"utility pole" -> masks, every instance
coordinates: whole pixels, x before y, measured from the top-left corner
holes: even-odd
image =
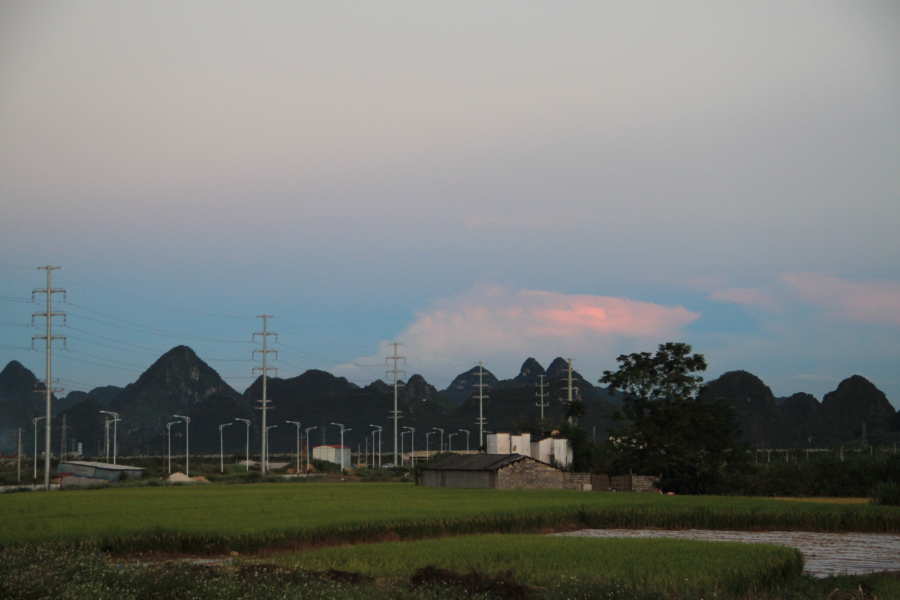
[[[66,451],[66,415],[63,415],[63,418],[61,430],[61,444],[60,446],[61,450],[60,461],[64,460]]]
[[[542,422],[544,419],[544,408],[548,406],[548,404],[544,402],[546,395],[544,391],[545,385],[544,379],[546,375],[539,375],[540,380],[539,385],[539,393],[535,395],[539,398],[539,403],[536,404],[536,406],[540,407],[540,418]]]
[[[483,384],[483,361],[478,361],[479,371],[479,383],[474,386],[479,388],[479,416],[477,423],[479,426],[479,447],[484,446],[484,428],[485,420],[483,417],[483,400],[488,397],[483,395],[484,388],[487,384]]]
[[[255,358],[255,353],[261,353],[262,357],[263,367],[253,367],[254,374],[257,370],[262,371],[262,392],[261,407],[254,407],[262,411],[262,435],[261,472],[264,476],[268,472],[267,449],[267,439],[268,431],[266,422],[267,420],[267,410],[275,407],[268,407],[267,390],[267,377],[268,371],[276,371],[277,375],[277,369],[272,367],[267,367],[267,358],[269,353],[275,353],[277,359],[277,351],[273,350],[269,350],[267,345],[269,336],[275,336],[277,342],[277,334],[268,332],[267,323],[269,318],[273,318],[272,315],[263,315],[257,317],[263,319],[263,331],[254,333],[254,341],[257,336],[262,336],[262,342],[263,348],[252,351]]]
[[[393,374],[394,400],[394,409],[392,412],[394,423],[394,443],[393,462],[395,466],[398,465],[398,439],[399,421],[400,415],[398,409],[398,387],[403,384],[398,383],[398,374],[405,374],[405,371],[398,370],[398,361],[403,360],[405,365],[405,357],[397,356],[398,348],[402,343],[390,343],[394,348],[393,357],[386,357],[386,362],[393,359],[393,369],[387,372],[388,375]]]
[[[44,480],[45,490],[50,491],[51,449],[51,398],[53,392],[61,392],[62,389],[52,389],[52,384],[58,382],[51,377],[52,355],[52,341],[58,339],[65,340],[65,336],[52,334],[52,318],[58,316],[63,316],[65,321],[65,313],[52,311],[52,294],[57,293],[63,293],[65,301],[65,290],[60,288],[53,288],[51,280],[52,271],[61,268],[48,265],[37,269],[46,271],[47,284],[45,289],[35,289],[32,293],[32,301],[35,294],[42,293],[46,295],[46,311],[42,313],[34,313],[32,317],[44,317],[46,321],[46,334],[39,336],[33,336],[32,341],[40,339],[45,340],[46,350],[46,369],[45,390],[46,411],[45,434],[45,467]]]
[[[573,359],[568,357],[568,394],[567,405],[571,407],[573,400],[573,372],[572,365]],[[568,420],[570,424],[574,424],[574,417],[570,416]]]
[[[18,433],[17,456],[17,482],[21,482],[21,461],[22,449],[21,451],[22,443],[22,435],[23,429],[20,428],[15,431]]]

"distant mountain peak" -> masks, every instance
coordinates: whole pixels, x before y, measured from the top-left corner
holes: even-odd
[[[479,369],[481,369],[481,380],[485,386],[485,390],[489,389],[497,385],[499,381],[494,374],[484,367],[475,366],[471,369],[457,376],[451,383],[448,388],[440,393],[459,403],[465,401],[474,393],[479,389],[475,386],[479,381]]]
[[[536,359],[529,357],[523,364],[518,375],[514,379],[515,382],[523,385],[537,385],[540,381],[540,375],[547,375],[545,370]]]

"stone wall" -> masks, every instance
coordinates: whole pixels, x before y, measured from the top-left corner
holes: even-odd
[[[423,470],[420,482],[423,486],[442,487],[469,488],[480,488],[484,489],[496,487],[495,480],[495,473],[486,471],[479,471]]]
[[[497,474],[498,489],[564,489],[565,473],[538,461],[525,459],[507,466],[499,470]]]
[[[578,473],[564,472],[563,489],[571,489],[588,491],[592,491],[592,478],[590,473]]]

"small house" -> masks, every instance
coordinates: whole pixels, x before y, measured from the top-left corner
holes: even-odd
[[[313,448],[312,457],[315,460],[319,460],[329,462],[349,468],[351,464],[351,452],[350,447],[338,445],[322,445]]]
[[[87,461],[60,461],[58,468],[58,475],[61,479],[61,487],[80,486],[96,484],[116,483],[124,479],[138,479],[143,476],[145,469],[131,466]]]
[[[480,454],[476,455],[455,455],[428,465],[422,468],[420,482],[423,486],[439,487],[498,489],[570,489],[591,490],[590,475],[563,471],[553,466],[519,454]]]

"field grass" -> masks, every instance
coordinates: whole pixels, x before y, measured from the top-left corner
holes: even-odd
[[[115,488],[84,491],[0,495],[0,512],[3,516],[0,548],[34,542],[72,544],[83,542],[113,546],[117,552],[171,552],[192,553],[251,552],[269,549],[299,549],[318,544],[422,538],[475,533],[520,533],[552,528],[655,527],[669,529],[699,528],[708,529],[900,532],[900,508],[863,505],[840,505],[729,497],[678,497],[647,494],[621,494],[547,490],[509,491],[433,488],[392,484],[343,485],[337,484],[197,486],[146,488]]]
[[[769,589],[800,575],[804,564],[802,554],[796,549],[770,545],[689,541],[685,540],[568,538],[540,535],[478,535],[445,539],[348,546],[278,556],[276,564],[313,571],[342,570],[377,577],[411,577],[419,569],[432,566],[460,573],[478,572],[493,576],[510,571],[515,581],[545,587],[574,578],[585,582],[618,583],[637,589],[652,589],[669,593],[723,592],[731,594]]]

